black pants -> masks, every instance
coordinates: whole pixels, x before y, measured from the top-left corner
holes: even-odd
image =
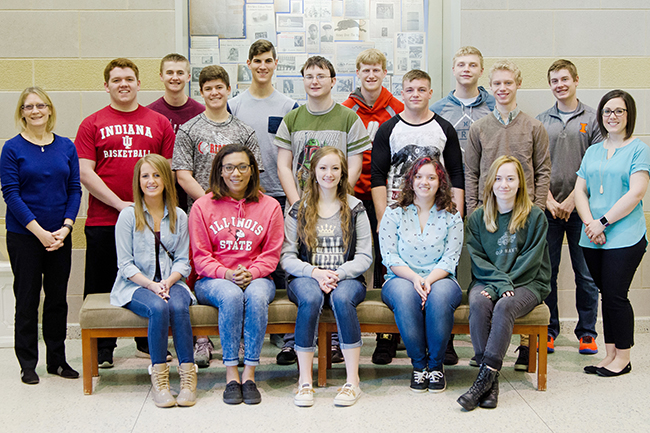
[[[86,257],[85,270],[84,299],[88,294],[105,293],[110,293],[114,284],[117,274],[117,259],[115,241],[115,226],[85,226],[86,244]],[[98,350],[105,349],[113,350],[116,346],[116,338],[100,338],[98,341]]]
[[[583,248],[584,255],[587,265],[596,285],[601,293],[604,338],[606,344],[615,344],[616,349],[630,349],[634,344],[634,312],[628,297],[629,288],[637,268],[646,250],[647,242],[644,236],[638,243],[630,247],[610,249]]]
[[[384,281],[385,269],[382,264],[382,259],[378,235],[377,229],[378,223],[375,208],[372,200],[362,200],[363,204],[366,209],[366,212],[370,223],[373,240],[374,260],[372,265],[373,267],[373,288],[381,288]]]
[[[71,265],[71,238],[67,237],[62,247],[55,251],[48,252],[35,235],[7,232],[7,246],[14,278],[13,287],[16,301],[15,312],[15,352],[22,369],[35,369],[38,362],[38,310],[42,285],[45,294],[42,321],[43,338],[46,345],[46,365],[56,367],[66,362],[65,351],[65,343],[67,323],[67,288]]]

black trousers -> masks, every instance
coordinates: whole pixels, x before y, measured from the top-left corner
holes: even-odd
[[[85,226],[86,244],[85,280],[84,287],[84,299],[88,294],[105,293],[110,293],[114,284],[117,274],[117,259],[115,241],[115,226]],[[98,350],[105,349],[113,350],[116,346],[116,338],[100,338],[98,341]]]
[[[596,285],[601,293],[602,311],[605,344],[615,344],[616,349],[630,349],[634,344],[634,312],[628,297],[629,288],[637,268],[646,250],[647,242],[644,236],[638,243],[630,247],[609,249],[583,248],[585,260]]]
[[[15,312],[15,352],[22,369],[35,369],[38,362],[38,309],[40,300],[41,286],[45,294],[42,319],[43,338],[46,345],[46,361],[48,366],[56,367],[66,362],[65,351],[65,342],[67,326],[67,288],[71,265],[71,238],[67,237],[62,247],[55,251],[48,252],[35,235],[29,234],[22,234],[7,232],[7,246],[14,279],[13,287],[16,301]]]

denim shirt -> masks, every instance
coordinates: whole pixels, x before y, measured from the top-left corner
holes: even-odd
[[[134,208],[132,204],[120,212],[115,229],[115,236],[118,264],[118,273],[110,295],[111,304],[118,306],[123,306],[130,302],[135,291],[140,287],[129,279],[138,273],[142,273],[146,277],[153,280],[156,268],[155,245],[155,237],[151,230],[145,226],[141,231],[136,230]],[[190,274],[189,253],[189,236],[187,215],[180,208],[176,208],[176,233],[171,233],[170,228],[168,211],[166,207],[160,225],[160,238],[162,243],[174,256],[173,263],[161,245],[159,252],[159,257],[161,276],[164,280],[174,272],[179,272],[184,278]],[[153,228],[154,224],[152,218],[143,202],[145,218],[149,225]],[[189,291],[193,304],[197,303],[189,288],[183,281],[179,280],[176,284],[180,285]]]

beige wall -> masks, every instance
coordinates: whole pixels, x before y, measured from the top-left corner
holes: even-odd
[[[595,106],[603,92],[618,86],[631,92],[638,104],[637,134],[650,144],[650,32],[650,3],[645,0],[429,0],[434,30],[430,31],[430,58],[445,58],[441,64],[429,63],[437,97],[448,92],[454,86],[450,71],[453,52],[461,45],[471,44],[480,48],[486,57],[486,70],[497,58],[508,57],[521,65],[524,79],[519,95],[520,107],[534,116],[552,105],[553,98],[545,82],[546,69],[555,58],[566,57],[576,62],[581,77],[579,96],[585,103]],[[58,133],[73,138],[81,119],[109,103],[103,88],[102,68],[112,58],[122,56],[134,59],[141,70],[142,89],[138,99],[145,104],[160,96],[162,87],[157,74],[158,60],[171,51],[187,53],[184,33],[186,0],[2,0],[0,12],[0,71],[0,144],[17,133],[13,123],[13,113],[18,95],[26,86],[40,85],[50,92],[59,113]],[[70,309],[69,322],[75,324],[83,290],[84,207],[77,222],[74,234],[73,270],[69,290]],[[650,316],[650,259],[645,260],[634,281],[632,295],[638,316]],[[562,260],[560,310],[563,318],[574,318],[572,274],[568,260]],[[4,202],[0,202],[0,238],[4,234]],[[0,260],[7,259],[4,241],[0,239]],[[646,200],[646,216],[650,215],[650,200]],[[437,10],[443,11],[440,17],[432,17]],[[12,297],[8,292],[3,298]]]

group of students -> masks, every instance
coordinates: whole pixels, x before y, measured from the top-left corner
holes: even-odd
[[[641,200],[649,183],[650,149],[632,135],[637,112],[631,95],[619,90],[606,93],[595,112],[576,99],[577,73],[571,61],[556,61],[547,76],[558,104],[535,119],[520,111],[515,100],[522,76],[512,61],[497,62],[490,71],[491,97],[477,82],[483,72],[483,59],[476,47],[461,47],[452,61],[457,88],[429,109],[432,93],[430,76],[421,70],[409,71],[402,80],[402,104],[383,87],[387,61],[379,50],[366,50],[357,57],[358,88],[342,106],[331,99],[337,73],[327,58],[311,56],[302,68],[308,103],[300,107],[271,86],[278,59],[272,43],[260,39],[250,47],[248,65],[253,77],[251,88],[231,100],[228,74],[218,65],[204,67],[198,79],[205,106],[186,97],[184,87],[190,78],[188,61],[177,53],[164,57],[159,71],[166,95],[146,108],[137,104],[138,67],[126,58],[109,62],[103,74],[111,104],[83,120],[74,143],[53,133],[57,113],[47,93],[33,86],[20,95],[15,117],[22,133],[5,143],[0,161],[2,190],[7,206],[7,242],[14,278],[16,309],[15,347],[23,383],[37,384],[37,311],[41,282],[46,295],[43,316],[48,372],[72,379],[79,376],[65,361],[66,291],[70,270],[71,232],[81,199],[81,182],[90,192],[86,234],[86,269],[84,293],[111,293],[111,302],[149,319],[149,336],[137,348],[149,358],[155,404],[162,407],[195,405],[198,364],[209,365],[213,343],[205,336],[193,341],[188,307],[196,302],[217,307],[226,378],[225,403],[257,404],[262,400],[254,378],[266,329],[268,307],[277,289],[287,287],[289,297],[298,307],[295,335],[287,335],[279,358],[298,358],[299,376],[295,405],[313,406],[312,368],[318,319],[326,301],[335,314],[347,378],[333,402],[339,406],[353,405],[361,395],[358,370],[362,340],[355,307],[366,297],[364,274],[373,264],[374,285],[382,288],[382,300],[391,308],[413,366],[410,388],[417,392],[446,390],[445,365],[457,363],[450,333],[463,292],[455,277],[464,238],[471,258],[470,332],[475,355],[470,364],[481,366],[475,383],[457,401],[466,410],[497,407],[499,374],[515,321],[547,299],[552,315],[547,350],[551,351],[558,332],[557,276],[562,238],[566,231],[576,276],[580,353],[595,353],[597,290],[601,291],[607,357],[584,371],[610,377],[629,372],[635,318],[626,292],[647,245]],[[167,333],[171,324],[182,389],[176,398],[169,391]],[[388,363],[394,355],[396,336],[379,336],[373,362]],[[99,340],[98,366],[112,368],[115,339]],[[528,347],[523,341],[516,365],[527,365]],[[242,336],[244,370],[238,368]]]

